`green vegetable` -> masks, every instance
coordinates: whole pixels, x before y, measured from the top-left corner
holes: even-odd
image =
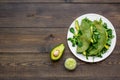
[[[110,38],[113,38],[112,31],[111,29],[107,29],[108,37],[108,38],[112,39]]]
[[[78,21],[76,20],[75,22],[76,34],[74,28],[70,28],[70,32],[73,33],[73,38],[68,38],[68,40],[72,42],[72,46],[74,47],[76,45],[80,47],[81,47],[83,43],[78,39],[82,34],[81,30],[80,32],[80,27]],[[78,34],[79,34],[79,35],[78,36]]]
[[[74,34],[75,33],[74,28],[70,28],[70,32]]]
[[[105,36],[107,36],[105,28],[101,25],[102,24],[97,21],[94,21],[94,23],[96,27],[98,32],[99,32],[100,37],[99,40],[97,36],[94,37],[97,42],[97,43],[93,45],[97,48],[93,48],[92,50],[90,50],[88,55],[93,56],[97,55],[104,47],[107,41],[107,37]]]
[[[64,63],[65,68],[69,70],[74,70],[76,68],[77,64],[76,60],[72,58],[67,58]]]
[[[102,57],[102,53],[103,54],[108,50],[111,45],[111,41],[113,37],[114,37],[112,33],[112,29],[109,29],[106,23],[103,23],[102,19],[98,20],[96,20],[92,21],[87,18],[84,18],[81,22],[81,24],[79,24],[78,20],[75,20],[75,29],[74,27],[70,28],[70,32],[73,33],[73,37],[72,38],[68,38],[69,41],[72,42],[72,46],[74,47],[77,46],[77,50],[76,52],[84,55],[88,59],[89,56],[93,56]]]
[[[91,23],[92,25],[91,21],[86,18],[84,19],[83,19],[81,23],[81,27],[80,27],[82,35],[78,37],[79,40],[82,44],[82,46],[77,46],[77,52],[80,53],[78,52],[83,52],[87,50],[91,41],[92,34],[91,29]],[[79,34],[78,33],[78,35],[79,35]]]

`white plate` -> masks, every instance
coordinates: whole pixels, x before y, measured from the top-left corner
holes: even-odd
[[[76,46],[74,47],[72,47],[72,43],[71,42],[67,40],[68,44],[69,47],[72,53],[79,59],[86,62],[98,62],[103,60],[107,58],[112,52],[115,46],[116,42],[116,33],[114,28],[111,22],[106,18],[98,14],[91,13],[89,14],[85,14],[77,18],[77,19],[79,22],[80,25],[82,20],[82,19],[87,17],[89,19],[93,21],[94,20],[99,20],[101,18],[103,22],[107,23],[108,28],[112,29],[114,37],[112,40],[111,45],[109,49],[110,50],[106,50],[108,51],[102,55],[102,58],[98,57],[94,57],[94,60],[93,57],[88,57],[88,59],[85,58],[87,57],[81,54],[78,54],[76,51]],[[71,26],[72,27],[75,28],[75,21],[73,21],[73,22],[70,26],[68,30],[67,39],[71,37],[73,37],[73,35],[70,31]]]

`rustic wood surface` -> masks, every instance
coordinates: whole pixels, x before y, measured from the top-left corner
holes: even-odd
[[[120,0],[101,0],[103,1],[97,0],[0,0],[0,80],[120,80],[120,40],[120,6]],[[115,48],[111,55],[108,58],[101,62],[92,64],[83,62],[74,57],[72,53],[70,51],[67,45],[67,39],[66,41],[67,32],[68,28],[74,19],[75,19],[79,16],[84,14],[86,13],[97,13],[102,15],[109,19],[113,24],[116,30],[117,36],[117,43]],[[65,51],[61,59],[57,62],[52,62],[50,59],[50,50],[56,45],[60,43],[64,43],[66,47]],[[64,60],[69,57],[72,57],[76,59],[78,64],[76,70],[72,71],[67,71],[64,67]]]

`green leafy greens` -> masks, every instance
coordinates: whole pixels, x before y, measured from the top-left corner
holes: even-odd
[[[81,24],[79,24],[78,20],[75,20],[75,27],[70,28],[70,31],[73,35],[73,37],[67,39],[71,42],[73,47],[77,46],[77,53],[85,55],[88,60],[88,56],[93,56],[102,57],[102,53],[103,54],[108,50],[111,45],[111,41],[113,37],[114,37],[112,33],[112,29],[109,29],[106,23],[103,23],[102,19],[98,20],[96,20],[92,21],[87,18],[84,18],[81,22]]]

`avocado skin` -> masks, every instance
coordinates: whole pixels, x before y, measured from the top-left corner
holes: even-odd
[[[65,45],[62,43],[58,45],[53,48],[50,53],[50,57],[52,61],[58,61],[62,56],[65,49]],[[57,50],[59,50],[59,53],[57,57],[54,56],[54,52]]]

